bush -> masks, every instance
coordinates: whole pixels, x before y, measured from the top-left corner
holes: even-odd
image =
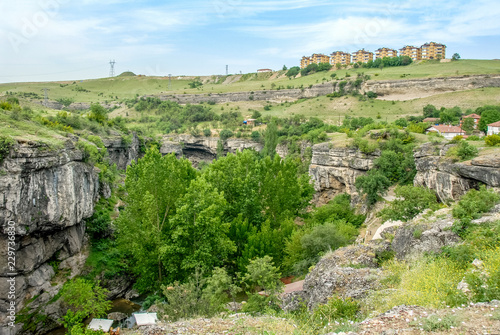
[[[5,157],[9,154],[10,148],[13,144],[14,142],[11,138],[4,136],[0,136],[0,163],[2,162]]]
[[[366,91],[366,96],[371,99],[373,99],[377,98],[378,95],[376,95],[378,94],[372,91],[368,91],[367,93]]]
[[[385,209],[381,212],[381,216],[387,219],[407,221],[413,218],[427,208],[436,209],[438,205],[435,193],[431,190],[425,188],[408,185],[406,186],[398,186],[395,190],[396,199],[391,203],[389,207]]]
[[[492,135],[487,136],[484,138],[486,145],[491,146],[495,146],[499,144],[500,144],[500,135],[494,134]]]
[[[231,130],[223,129],[219,134],[220,139],[223,141],[225,141],[229,138],[234,136],[233,132]]]
[[[453,209],[452,213],[454,217],[462,221],[467,222],[471,220],[479,218],[481,214],[486,212],[493,208],[500,200],[500,195],[495,192],[491,190],[487,190],[485,186],[481,186],[479,190],[472,189],[468,193],[464,195],[458,203]]]
[[[462,141],[461,141],[458,147],[458,149],[457,153],[461,160],[469,160],[477,156],[478,154],[478,149],[474,146],[466,142]]]
[[[203,129],[203,132],[204,136],[209,137],[211,136],[211,130],[207,128]]]

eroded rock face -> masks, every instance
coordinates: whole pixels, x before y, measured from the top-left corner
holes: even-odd
[[[447,151],[452,145],[445,145],[427,143],[416,149],[414,154],[417,171],[414,181],[414,185],[428,188],[435,191],[440,201],[444,202],[448,200],[456,200],[472,188],[477,188],[480,183],[483,183],[490,187],[500,188],[500,162],[497,155],[482,156],[466,162],[454,162],[445,157]]]
[[[217,157],[217,147],[219,139],[218,137],[205,137],[203,136],[197,137],[190,135],[166,135],[163,139],[160,151],[163,155],[174,153],[178,157],[184,156],[192,162],[196,166],[200,161],[210,162]],[[247,149],[252,149],[260,152],[263,148],[262,144],[248,139],[229,138],[224,143],[224,154],[233,153]]]
[[[125,170],[126,168],[131,162],[140,158],[139,140],[136,134],[134,132],[130,143],[125,142],[122,137],[103,138],[103,142],[108,152],[110,164],[116,164],[118,169]]]
[[[373,161],[380,156],[378,152],[370,155],[361,153],[359,150],[347,148],[330,148],[329,143],[322,143],[312,146],[312,160],[309,169],[309,173],[313,180],[316,193],[314,199],[317,205],[321,205],[325,204],[337,195],[345,192],[351,195],[352,200],[354,205],[360,200],[355,185],[356,178],[364,174],[373,167]]]
[[[39,295],[31,304],[40,305],[40,299],[48,300],[57,293],[50,284],[50,280],[54,274],[52,267],[48,264],[49,260],[64,260],[80,252],[85,242],[84,237],[85,227],[83,220],[93,215],[94,205],[99,196],[99,188],[98,171],[92,166],[82,161],[82,154],[71,142],[67,142],[64,148],[55,150],[36,143],[17,144],[0,166],[4,173],[0,175],[0,222],[2,226],[0,233],[0,285],[4,284],[9,273],[16,272],[16,310],[21,310],[25,301]],[[15,222],[15,230],[16,267],[14,272],[7,267],[7,230],[8,222]],[[0,287],[0,324],[5,324],[6,309],[8,304],[7,291]]]

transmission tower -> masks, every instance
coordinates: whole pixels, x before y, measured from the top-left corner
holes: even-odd
[[[46,108],[48,104],[48,91],[51,89],[45,88],[41,89],[44,91],[44,102],[43,104]]]
[[[109,76],[112,77],[114,77],[115,76],[115,72],[114,68],[115,62],[116,64],[115,60],[110,60],[109,65],[110,63],[110,72]]]
[[[168,73],[169,78],[168,87],[170,91],[172,89],[171,76],[173,75],[169,74]]]
[[[228,75],[228,65],[226,65],[226,75]]]

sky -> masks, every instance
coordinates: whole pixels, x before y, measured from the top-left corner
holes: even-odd
[[[415,0],[398,1],[390,0],[377,1],[271,0],[193,0],[189,1],[117,0],[0,0],[0,78],[0,83],[86,79],[108,77],[110,73],[110,61],[114,59],[116,75],[126,71],[153,76],[204,75],[225,74],[227,64],[230,74],[255,72],[261,68],[279,69],[299,65],[301,57],[317,53],[330,54],[335,51],[354,52],[362,48],[373,51],[381,47],[399,49],[406,45],[418,46],[433,41],[447,45],[446,57],[458,52],[463,59],[500,59],[500,4],[499,0],[453,1]]]

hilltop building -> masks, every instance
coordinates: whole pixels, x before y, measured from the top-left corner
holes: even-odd
[[[272,69],[258,69],[257,72],[258,73],[272,72]]]
[[[421,49],[422,55],[422,59],[445,59],[445,55],[446,47],[444,44],[439,44],[434,42],[430,42],[423,45],[422,45]]]
[[[373,61],[373,53],[371,52],[366,51],[363,49],[360,50],[352,54],[352,59],[353,63],[361,62],[362,63],[366,63],[371,60]]]
[[[411,46],[406,46],[399,50],[400,56],[407,56],[411,58],[414,62],[422,59],[422,49],[417,47]]]
[[[398,56],[398,52],[395,50],[384,47],[376,50],[375,53],[376,59],[381,59],[387,57],[396,57]]]
[[[336,64],[349,65],[351,62],[351,55],[348,53],[340,51],[335,51],[337,52],[333,52],[330,56],[330,64],[335,66]]]
[[[322,54],[313,54],[313,55],[309,57],[303,56],[302,58],[300,67],[303,68],[307,67],[309,64],[316,63],[316,64],[323,63],[329,63],[330,61],[330,57],[326,55]]]

